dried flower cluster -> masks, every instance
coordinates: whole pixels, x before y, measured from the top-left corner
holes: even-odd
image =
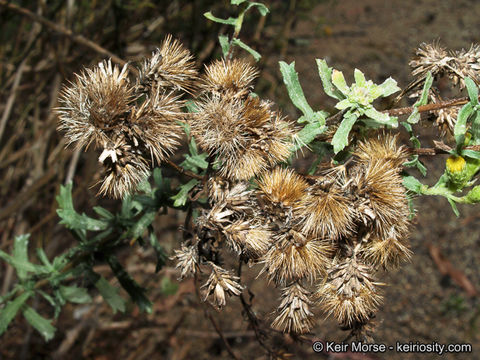
[[[102,150],[99,160],[103,165],[105,173],[100,189],[100,193],[119,198],[133,190],[139,182],[145,179],[153,165],[164,160],[178,147],[182,128],[175,122],[185,118],[181,108],[183,104],[181,98],[183,91],[192,91],[197,75],[190,52],[177,41],[168,36],[160,47],[143,65],[135,82],[130,82],[127,64],[121,69],[109,61],[103,61],[96,68],[83,70],[63,91],[60,98],[61,106],[58,110],[60,121],[59,129],[64,131],[70,143],[76,143],[77,147],[88,146],[92,143]]]
[[[460,90],[465,89],[465,78],[469,77],[478,85],[480,85],[480,45],[476,44],[472,44],[468,50],[463,49],[456,51],[448,51],[437,42],[429,44],[424,43],[416,50],[416,55],[409,63],[412,69],[412,74],[416,80],[409,86],[408,90],[417,90],[411,95],[414,97],[418,96],[429,71],[436,80],[446,75],[451,81],[452,87],[459,86]],[[452,134],[456,121],[460,107],[456,106],[434,111],[435,122],[443,136],[448,132]],[[429,100],[433,103],[437,103],[443,101],[438,90],[430,89],[429,96]]]
[[[270,126],[259,127],[254,132],[248,130],[252,125],[247,117],[233,117],[246,106],[250,106],[250,98],[238,95],[240,90],[232,84],[243,83],[238,80],[221,84],[220,77],[214,81],[208,79],[209,93],[199,104],[200,111],[192,127],[201,144],[223,160],[220,167],[208,181],[209,207],[196,219],[195,236],[188,244],[190,249],[208,249],[207,252],[188,250],[182,251],[198,257],[188,263],[177,253],[177,266],[185,273],[185,266],[192,268],[190,263],[206,264],[212,262],[218,266],[224,244],[239,255],[241,260],[262,266],[261,273],[281,289],[282,299],[272,326],[283,331],[302,333],[308,332],[315,323],[313,309],[316,305],[335,316],[342,325],[352,328],[368,322],[381,301],[380,284],[374,278],[376,270],[396,267],[411,254],[407,242],[409,213],[405,189],[399,171],[408,154],[397,145],[395,137],[387,134],[358,143],[351,165],[328,168],[314,178],[304,178],[293,170],[277,166],[267,170],[268,160],[261,166],[250,159],[248,173],[237,154],[242,144],[262,137],[261,131],[269,132]],[[219,308],[225,305],[225,294],[240,295],[239,279],[226,270],[222,272],[215,267],[205,285],[205,296],[213,295],[210,301]],[[226,101],[228,112],[208,112],[212,122],[206,123],[207,108]],[[254,153],[254,157],[269,159],[255,148],[246,150]],[[230,79],[217,69],[209,68],[208,73],[221,73],[223,81]],[[245,179],[256,176],[256,187],[252,188]],[[217,62],[214,66],[227,66],[225,62]],[[215,138],[210,132],[223,135]],[[223,92],[222,98],[217,92]]]
[[[290,155],[291,140],[292,134],[291,125],[276,112],[271,109],[272,104],[251,94],[252,82],[259,72],[244,60],[234,60],[218,60],[207,66],[205,73],[201,80],[201,92],[196,103],[198,110],[191,122],[192,133],[198,141],[200,146],[219,162],[221,169],[218,175],[233,180],[247,180],[278,163],[287,159]]]

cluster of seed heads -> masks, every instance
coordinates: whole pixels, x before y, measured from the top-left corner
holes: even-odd
[[[245,60],[218,60],[205,67],[203,75],[197,75],[190,52],[168,37],[160,48],[143,65],[135,82],[130,82],[126,66],[121,70],[107,61],[92,70],[87,69],[63,91],[60,110],[60,125],[69,140],[83,147],[93,143],[101,149],[100,160],[106,171],[100,192],[118,197],[134,190],[136,185],[148,175],[149,170],[172,154],[179,144],[181,132],[176,120],[187,121],[199,146],[209,154],[212,163],[207,170],[206,180],[200,185],[208,196],[208,203],[195,220],[191,234],[174,255],[181,278],[196,274],[200,279],[205,271],[209,274],[203,287],[205,299],[222,308],[228,296],[239,296],[245,287],[239,274],[224,268],[223,259],[227,251],[234,252],[242,262],[261,266],[260,273],[281,290],[281,298],[272,327],[287,332],[306,333],[315,325],[314,311],[318,308],[335,316],[342,325],[349,328],[368,323],[381,302],[380,285],[375,277],[378,270],[394,268],[411,255],[407,242],[409,210],[400,172],[407,155],[394,136],[383,134],[357,142],[351,161],[339,166],[324,166],[313,176],[306,177],[285,166],[285,161],[291,156],[296,130],[293,124],[275,111],[271,102],[261,99],[251,92],[258,70]],[[185,92],[195,95],[195,112],[187,115],[181,111]]]
[[[429,71],[432,75],[436,80],[446,76],[451,82],[452,88],[457,87],[461,90],[465,88],[465,78],[470,77],[480,87],[480,45],[476,44],[472,44],[468,50],[464,49],[452,51],[448,51],[443,47],[437,41],[430,44],[424,43],[416,50],[416,55],[409,63],[412,69],[412,74],[416,80],[409,86],[409,90],[417,90],[412,95],[413,97],[418,96]],[[454,106],[434,111],[435,121],[440,130],[441,134],[453,133],[460,106]],[[429,94],[429,99],[431,103],[437,103],[442,101],[442,97],[436,88],[431,88]]]

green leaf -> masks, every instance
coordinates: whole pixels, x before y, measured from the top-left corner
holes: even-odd
[[[236,45],[250,53],[258,63],[261,57],[260,53],[259,53],[246,44],[244,42],[237,38],[234,38],[232,41],[232,45]]]
[[[387,124],[392,125],[393,123],[393,126],[397,125],[397,121],[395,117],[390,117],[388,114],[379,112],[374,108],[372,107],[365,110],[364,114],[368,117],[372,119],[381,124]]]
[[[143,312],[151,313],[152,309],[152,304],[145,294],[145,290],[129,275],[118,261],[114,255],[109,255],[106,259],[113,272],[119,281],[122,286],[129,295],[133,301],[139,308]]]
[[[15,317],[17,313],[20,309],[25,303],[33,294],[30,292],[24,292],[6,305],[3,309],[0,310],[0,335],[2,335],[6,330],[9,324]]]
[[[165,265],[167,258],[168,258],[158,240],[158,239],[153,231],[151,231],[150,234],[150,244],[154,250],[156,254],[156,261],[157,259],[156,267],[155,271],[157,272],[161,270],[161,268]]]
[[[42,262],[45,267],[45,268],[49,270],[49,272],[53,272],[56,270],[52,264],[49,260],[43,248],[39,247],[36,250],[38,259]]]
[[[237,18],[234,18],[230,17],[227,19],[223,19],[216,17],[215,17],[210,11],[203,14],[206,18],[212,21],[223,24],[235,26],[236,24]]]
[[[31,234],[23,234],[25,235],[16,236],[14,240],[14,245],[12,254],[17,264],[29,264],[28,255],[28,241]],[[27,269],[23,266],[16,267],[17,274],[20,280],[25,280],[27,276]]]
[[[142,215],[138,221],[136,221],[134,225],[130,228],[129,233],[130,236],[135,239],[141,237],[149,225],[152,223],[156,216],[156,209],[148,211]]]
[[[30,263],[31,262],[26,262],[22,260],[19,260],[8,254],[0,250],[0,259],[2,259],[9,264],[14,267],[17,272],[24,274],[31,272],[39,275],[42,274],[46,274],[50,272],[43,266]],[[26,277],[22,278],[26,280]],[[26,276],[25,274],[21,276]]]
[[[219,41],[222,51],[223,56],[226,57],[230,49],[230,43],[227,35],[219,35]]]
[[[269,10],[264,4],[257,2],[250,2],[246,9],[247,10],[251,8],[252,7],[256,7],[262,16],[266,16],[269,12]],[[240,0],[238,1],[242,1],[242,2],[244,1]]]
[[[359,87],[365,87],[366,85],[366,79],[364,75],[360,70],[355,68],[354,72],[354,76],[355,82]]]
[[[464,149],[462,152],[463,155],[468,157],[476,159],[480,159],[480,151],[477,151],[468,149]]]
[[[457,207],[455,202],[450,198],[447,198],[448,201],[451,206],[452,210],[457,217],[461,216],[460,215],[460,214]]]
[[[433,81],[433,78],[430,71],[429,73],[428,71],[425,81],[420,97],[414,105],[414,109],[410,115],[409,116],[407,120],[408,123],[415,124],[420,120],[420,114],[418,110],[418,107],[427,104],[428,100],[429,91],[432,85]]]
[[[338,100],[340,100],[344,98],[343,94],[334,87],[331,81],[332,75],[332,69],[328,67],[326,61],[322,59],[316,59],[319,75],[321,79],[324,90],[327,95]]]
[[[384,97],[386,97],[392,94],[401,90],[397,85],[397,82],[392,78],[390,77],[383,82],[383,83],[378,86],[381,89],[383,98]]]
[[[70,302],[79,304],[88,303],[92,301],[92,299],[88,293],[86,289],[77,287],[75,286],[60,286],[60,292],[65,299]]]
[[[471,103],[468,103],[463,106],[458,115],[456,123],[454,129],[454,134],[457,146],[457,148],[461,148],[464,144],[465,134],[467,129],[466,124],[468,119],[474,110]]]
[[[433,82],[433,78],[431,73],[430,70],[427,74],[421,95],[417,101],[414,106],[419,107],[417,106],[422,106],[427,104],[428,100],[429,91],[431,87]]]
[[[65,186],[60,186],[60,194],[56,198],[59,205],[59,209],[57,209],[57,213],[61,219],[60,224],[64,224],[68,229],[72,229],[96,231],[105,230],[109,226],[108,222],[100,220],[93,219],[84,214],[80,215],[74,210],[72,198],[72,184],[70,183]]]
[[[196,179],[191,179],[189,182],[180,186],[180,190],[177,194],[177,195],[171,197],[172,200],[174,200],[174,207],[181,207],[185,205],[187,201],[188,193],[200,182]]]
[[[464,82],[465,80],[465,85],[467,89],[470,100],[470,104],[471,103],[473,107],[479,105],[478,96],[478,88],[474,81],[470,78],[469,77],[465,77]]]
[[[39,314],[32,308],[28,306],[23,310],[23,314],[25,318],[29,323],[31,325],[43,336],[46,341],[53,339],[56,328],[52,326],[50,321],[46,319]]]
[[[358,117],[355,113],[347,112],[344,117],[333,137],[331,143],[334,147],[334,153],[336,154],[344,149],[348,144],[348,136],[350,132]]]
[[[304,115],[307,119],[313,117],[314,113],[313,109],[311,108],[306,99],[298,78],[298,74],[295,70],[295,62],[288,64],[280,60],[279,64],[284,83],[285,84],[290,98],[292,102]]]
[[[476,106],[475,113],[475,117],[470,128],[470,131],[472,134],[473,141],[472,142],[473,145],[479,145],[480,143],[480,110]]]
[[[407,189],[417,194],[422,194],[422,190],[426,187],[419,180],[412,176],[405,176],[403,179],[403,186]]]
[[[92,208],[97,214],[105,219],[110,220],[114,219],[116,217],[111,212],[104,208],[99,206],[96,206]]]
[[[208,155],[207,153],[201,153],[203,154],[198,154],[192,156],[188,154],[184,154],[185,160],[180,164],[184,169],[192,171],[198,173],[198,169],[203,169],[203,170],[207,169],[208,165],[207,159]]]
[[[124,312],[126,308],[125,304],[125,300],[118,294],[118,289],[114,287],[103,277],[99,277],[99,279],[95,282],[95,286],[99,291],[101,295],[104,299],[109,305],[112,309],[115,314],[117,311]]]
[[[346,83],[343,73],[339,71],[334,69],[332,72],[332,76],[331,78],[332,82],[342,94],[346,96],[349,92],[349,88]]]
[[[316,137],[318,135],[324,132],[326,128],[319,122],[316,123],[309,123],[301,130],[297,133],[294,139],[294,145],[291,151],[295,152],[304,146],[309,145]]]
[[[231,0],[231,4],[234,5],[239,5],[245,2],[246,1],[248,0]]]

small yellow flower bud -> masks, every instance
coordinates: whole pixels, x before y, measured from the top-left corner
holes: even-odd
[[[450,184],[457,189],[463,188],[470,178],[469,172],[468,172],[465,159],[460,156],[455,156],[451,155],[446,161],[446,173],[448,177]]]

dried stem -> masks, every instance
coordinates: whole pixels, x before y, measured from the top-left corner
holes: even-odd
[[[28,18],[36,22],[38,22],[54,31],[67,37],[71,40],[77,43],[87,47],[99,53],[109,57],[116,63],[122,66],[128,63],[127,62],[101,46],[79,34],[76,34],[69,29],[61,25],[54,23],[47,19],[24,8],[4,0],[0,0],[0,5],[10,10]],[[136,74],[139,71],[133,67],[129,68]]]
[[[194,286],[197,297],[200,303],[203,304],[205,316],[209,319],[216,331],[219,336],[222,340],[225,346],[227,351],[233,359],[237,360],[241,360],[233,351],[233,350],[224,335],[221,329],[213,317],[208,310],[207,306],[209,306],[203,302],[201,296],[199,292],[198,281],[198,277],[196,273],[194,275]]]
[[[168,165],[174,169],[181,174],[184,175],[200,180],[203,180],[204,178],[203,176],[196,174],[190,171],[186,170],[172,162],[171,160],[167,159],[165,161],[167,165]]]

